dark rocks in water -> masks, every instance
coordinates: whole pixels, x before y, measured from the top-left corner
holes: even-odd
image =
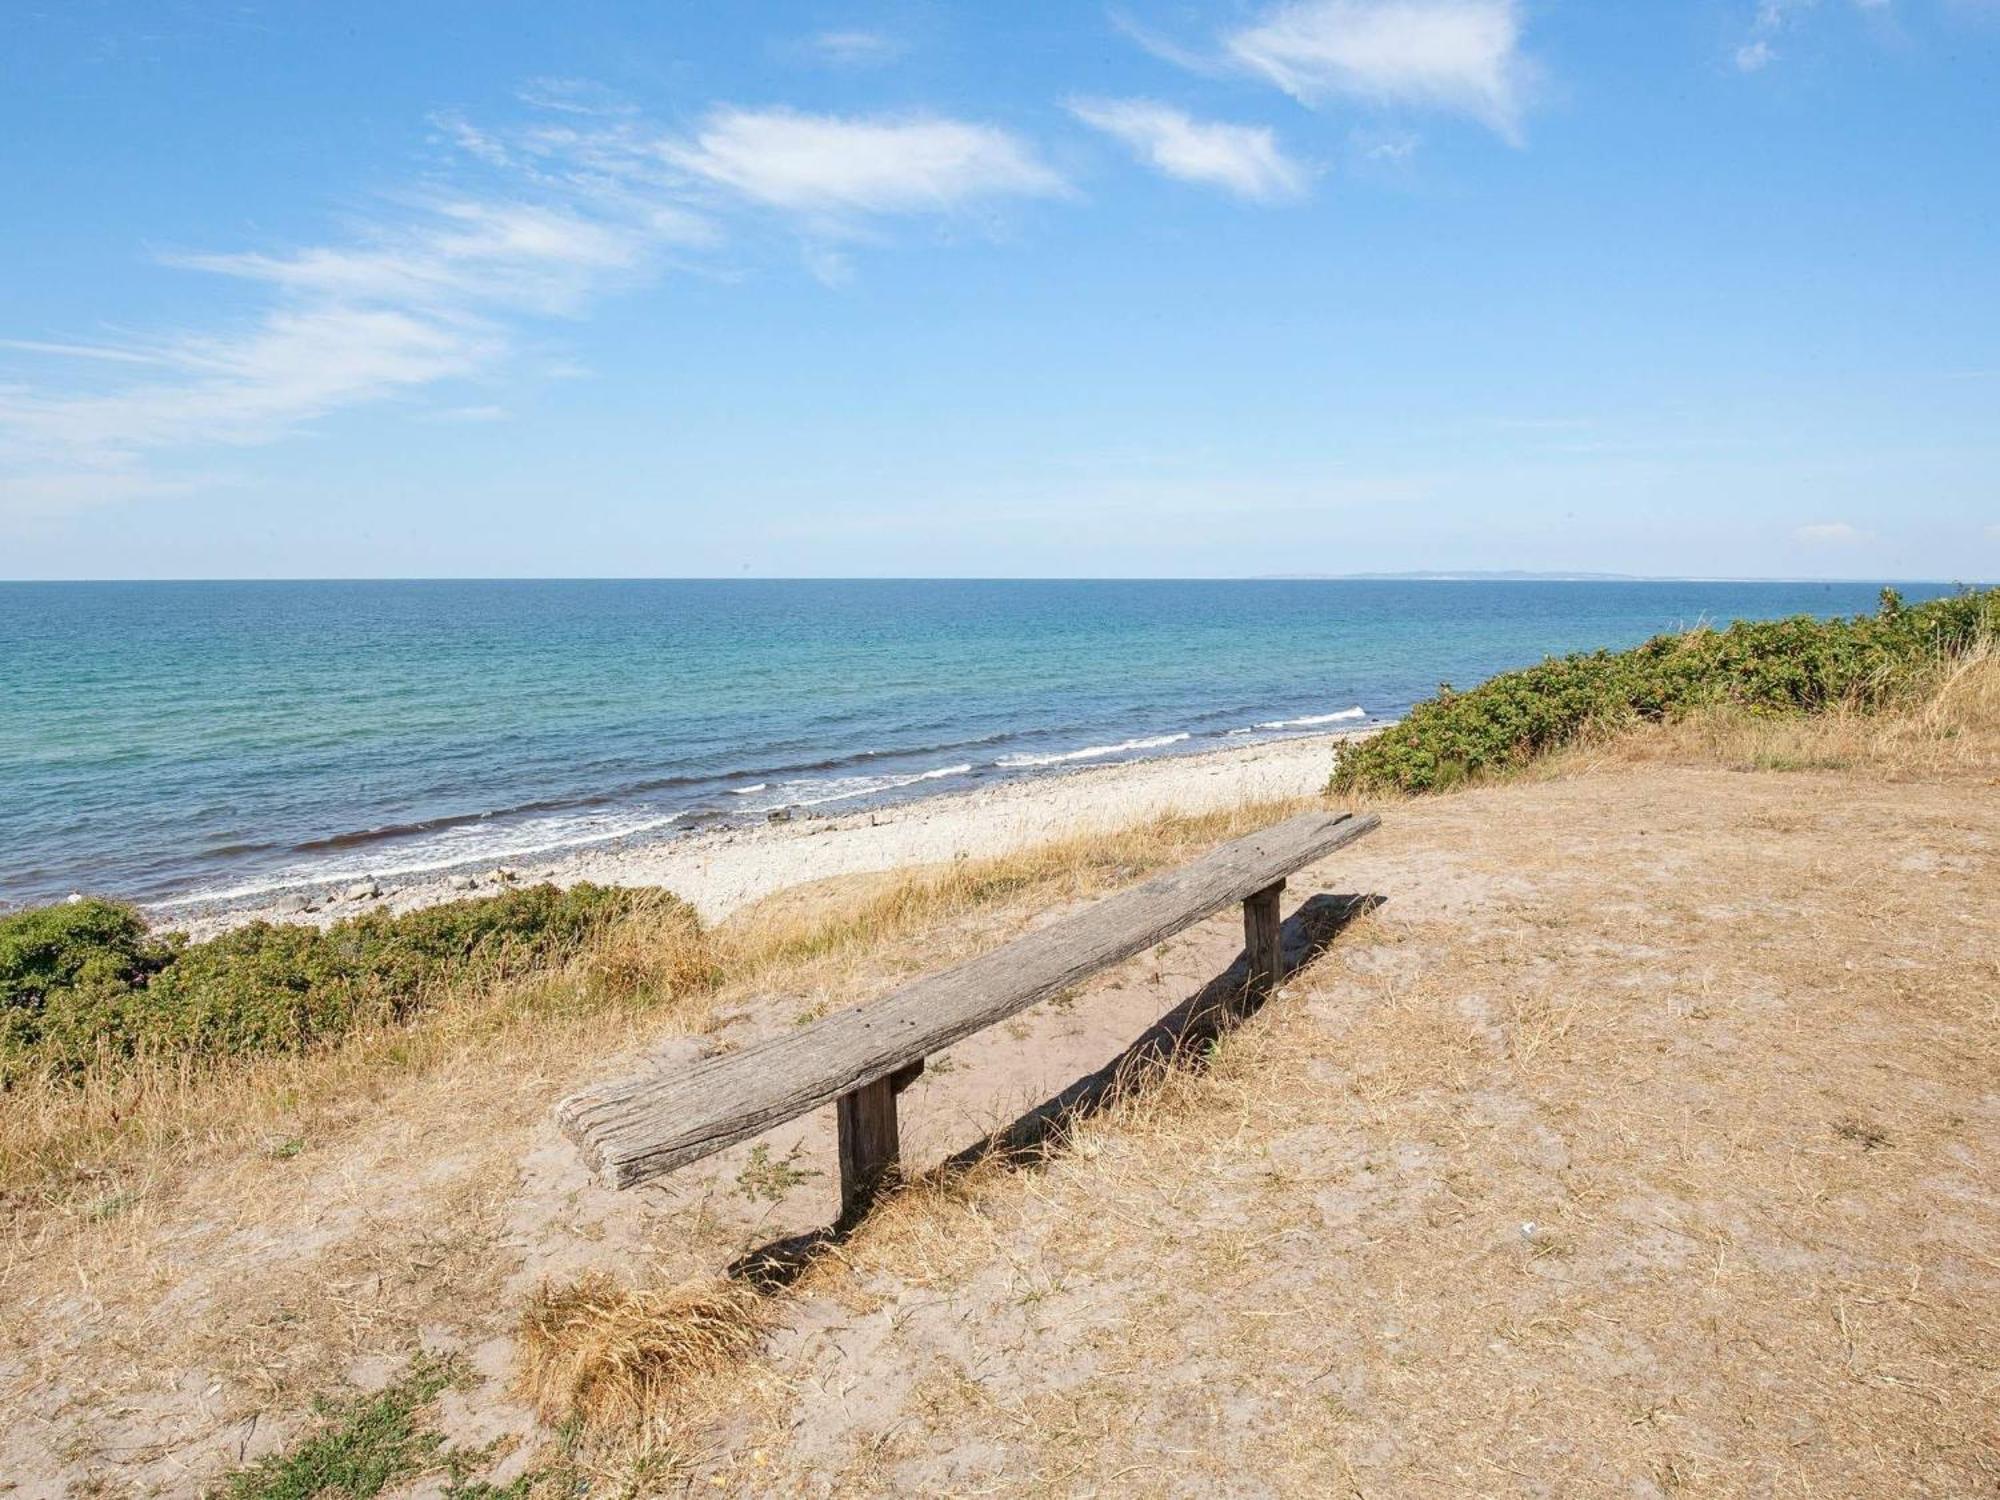
[[[792,821],[797,811],[793,806],[771,808],[767,813],[767,822],[775,824]]]

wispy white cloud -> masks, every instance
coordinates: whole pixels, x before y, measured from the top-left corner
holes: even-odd
[[[267,444],[324,415],[487,371],[507,356],[515,319],[570,314],[621,277],[634,274],[649,251],[669,238],[657,216],[613,218],[590,206],[458,199],[408,208],[402,222],[370,227],[349,241],[285,251],[170,256],[167,264],[246,280],[265,289],[267,304],[219,330],[177,333],[112,347],[17,339],[6,346],[24,353],[144,371],[134,379],[78,383],[53,375],[0,389],[0,459],[16,480],[4,491],[10,504],[40,508],[91,497],[107,502],[175,492],[148,467],[203,449]]]
[[[518,91],[523,101],[537,108],[590,117],[634,116],[638,113],[636,107],[614,91],[592,80],[556,77],[532,79]]]
[[[1172,65],[1191,72],[1208,75],[1218,75],[1229,71],[1227,61],[1213,54],[1178,42],[1118,9],[1112,9],[1108,14],[1109,24],[1148,54]]]
[[[1769,39],[1764,37],[1758,37],[1739,46],[1734,53],[1735,64],[1740,71],[1747,72],[1759,71],[1775,61],[1777,54]]]
[[[809,273],[824,286],[837,289],[844,288],[852,284],[855,278],[855,272],[851,257],[841,249],[816,241],[809,240],[802,246],[802,261]]]
[[[905,44],[897,38],[879,32],[855,29],[822,31],[798,44],[799,50],[811,59],[834,67],[855,68],[883,66],[899,59],[907,50]]]
[[[1265,201],[1301,195],[1307,186],[1308,173],[1282,151],[1270,128],[1197,120],[1170,106],[1143,99],[1073,101],[1069,107],[1079,120],[1122,141],[1142,162],[1181,180],[1219,187],[1241,197]]]
[[[0,455],[25,455],[91,472],[126,471],[143,454],[199,445],[241,445],[269,441],[301,422],[338,408],[476,371],[497,353],[497,334],[488,328],[410,311],[335,303],[273,310],[245,331],[226,335],[184,336],[149,350],[175,373],[109,391],[47,393],[19,387],[0,392]]]
[[[1815,4],[1817,0],[1758,0],[1748,33],[1734,51],[1733,60],[1739,71],[1749,73],[1761,71],[1777,60],[1779,53],[1774,39],[1789,25],[1794,14]]]
[[[1225,52],[1238,66],[1263,77],[1308,105],[1343,96],[1375,104],[1437,109],[1470,115],[1511,140],[1517,139],[1536,71],[1522,50],[1523,24],[1518,0],[1299,0],[1278,6],[1222,40]]]
[[[1854,546],[1871,540],[1870,535],[1844,520],[1801,525],[1793,530],[1794,541],[1811,546],[1834,547]]]
[[[432,205],[422,222],[376,231],[353,245],[312,247],[287,254],[241,253],[168,256],[167,263],[269,283],[291,293],[347,301],[431,306],[441,302],[492,301],[553,313],[571,309],[610,272],[634,268],[651,241],[668,237],[660,220],[646,227],[589,217],[573,209],[513,202],[452,200]],[[703,239],[706,225],[689,218],[686,239]]]
[[[815,215],[898,214],[949,210],[980,199],[1014,196],[1052,196],[1066,191],[1065,181],[1016,136],[995,127],[935,116],[889,119],[812,115],[785,109],[755,111],[725,108],[710,115],[691,142],[662,146],[664,158],[688,172],[767,206]]]
[[[0,349],[8,349],[26,353],[113,363],[157,366],[171,364],[171,360],[162,356],[120,347],[8,338],[0,340]]]
[[[582,315],[596,299],[656,272],[663,261],[716,255],[732,212],[789,213],[807,237],[807,269],[832,285],[853,274],[847,258],[831,249],[865,216],[946,213],[995,197],[1061,194],[1067,186],[1023,141],[997,128],[947,118],[849,119],[776,111],[718,110],[691,137],[655,128],[600,91],[572,81],[543,81],[528,91],[543,112],[538,121],[500,132],[442,116],[436,120],[467,189],[388,199],[379,218],[340,238],[307,246],[172,254],[167,265],[229,278],[254,289],[254,302],[221,326],[122,340],[9,339],[0,349],[33,370],[30,378],[0,376],[0,511],[24,515],[176,493],[188,482],[175,471],[204,451],[272,442],[332,413],[491,373],[511,357],[526,322]],[[498,408],[465,405],[434,414],[432,420],[496,420]]]
[[[1742,41],[1735,47],[1732,56],[1737,70],[1747,73],[1761,72],[1780,59],[1779,39],[1794,28],[1802,18],[1819,7],[1820,0],[1757,0]],[[1874,19],[1874,25],[1893,27],[1893,0],[1847,0],[1851,9]]]
[[[1409,163],[1416,155],[1422,143],[1419,135],[1406,131],[1387,132],[1353,132],[1349,139],[1349,149],[1364,161],[1398,167]]]

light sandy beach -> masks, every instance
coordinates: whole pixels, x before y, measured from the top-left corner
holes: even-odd
[[[711,921],[785,887],[831,877],[1003,853],[1063,835],[1122,827],[1170,811],[1193,814],[1251,801],[1311,794],[1326,784],[1336,745],[1352,733],[1297,737],[1207,753],[1127,762],[1050,774],[873,810],[685,834],[671,839],[583,849],[546,861],[511,867],[516,881],[657,886],[675,891]],[[297,900],[215,909],[164,906],[153,911],[154,920],[200,939],[256,919],[328,922],[374,909],[404,910],[503,888],[507,881],[489,871],[380,883],[380,896],[346,899],[339,890],[307,891],[313,909],[296,910]]]

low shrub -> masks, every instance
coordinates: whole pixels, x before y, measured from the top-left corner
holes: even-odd
[[[222,1056],[302,1050],[362,1026],[404,1020],[445,990],[487,985],[571,960],[614,928],[639,923],[698,932],[693,910],[667,893],[580,884],[566,889],[542,885],[392,915],[381,911],[343,920],[327,928],[254,922],[199,944],[153,936],[132,908],[95,899],[0,917],[0,1086],[32,1073],[79,1077],[89,1066],[144,1056]]]
[[[1839,706],[1866,712],[1902,698],[1931,679],[1941,662],[2000,632],[2000,589],[1969,590],[1911,607],[1886,588],[1876,614],[1826,620],[1805,616],[1658,636],[1629,651],[1573,654],[1500,675],[1463,694],[1446,685],[1384,733],[1340,746],[1329,788],[1333,792],[1397,791],[1415,793],[1447,789],[1475,776],[1517,767],[1594,729],[1636,721],[1676,719],[1700,709],[1729,705],[1756,714],[1811,714]]]

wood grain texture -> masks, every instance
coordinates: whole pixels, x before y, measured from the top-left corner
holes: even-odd
[[[1248,897],[1242,905],[1249,972],[1247,991],[1252,996],[1265,997],[1274,992],[1283,974],[1281,898],[1285,883],[1282,879]]]
[[[716,1059],[580,1091],[557,1106],[557,1120],[595,1171],[615,1187],[629,1187],[725,1148],[891,1074],[1044,999],[1236,902],[1241,901],[1379,826],[1375,815],[1307,813],[1218,848],[1181,868],[1101,900],[1081,912],[868,1005],[830,1015],[788,1034]]]
[[[873,1081],[837,1098],[838,1151],[843,1221],[857,1219],[880,1190],[889,1184],[898,1169],[900,1156],[899,1127],[894,1078]]]

